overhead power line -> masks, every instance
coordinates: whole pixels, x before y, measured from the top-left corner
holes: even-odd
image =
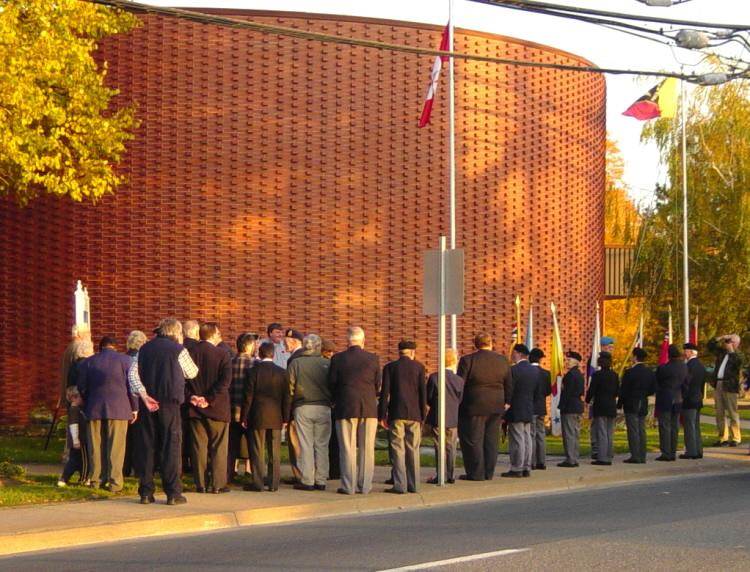
[[[629,75],[684,79],[698,84],[703,80],[701,75],[662,71],[640,70],[613,68],[604,68],[595,66],[560,64],[519,60],[453,52],[376,41],[322,33],[211,14],[175,8],[157,6],[126,0],[87,0],[93,3],[116,8],[135,13],[154,14],[207,24],[244,29],[256,32],[309,40],[419,55],[452,57],[459,60],[478,61],[512,66],[551,69],[588,73],[622,75]]]
[[[532,0],[468,0],[474,2],[524,10],[539,9],[611,18],[663,24],[685,27],[691,27],[736,30],[750,30],[750,24],[732,23],[734,24],[686,20],[617,12],[606,11],[576,6],[557,4]]]

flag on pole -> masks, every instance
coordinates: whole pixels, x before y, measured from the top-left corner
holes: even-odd
[[[510,345],[508,355],[510,360],[512,356],[513,347],[517,344],[521,344],[521,328],[520,307],[521,303],[519,294],[518,296],[517,294],[514,300],[515,310],[515,314],[516,322],[512,331],[511,336]]]
[[[596,308],[595,326],[593,334],[591,355],[587,369],[587,388],[594,373],[599,369],[598,362],[599,353],[601,352],[601,334],[599,310],[599,305],[597,301]]]
[[[670,344],[673,343],[673,326],[672,313],[672,309],[671,305],[669,305],[668,326],[668,339]]]
[[[525,338],[525,345],[530,349],[534,348],[533,325],[533,306],[530,306],[528,314],[528,318]]]
[[[690,336],[689,338],[691,343],[697,346],[698,342],[698,314],[696,311],[694,322],[690,332]]]
[[[644,340],[644,318],[643,313],[641,313],[638,330],[637,330],[634,344],[633,348],[643,348]]]
[[[660,349],[659,360],[659,365],[662,365],[668,363],[669,359],[668,353],[668,349],[670,344],[669,337],[669,332],[665,330],[663,341]]]
[[[550,307],[553,320],[553,328],[551,344],[550,367],[550,375],[552,392],[552,396],[550,412],[552,434],[558,437],[561,433],[561,416],[559,410],[559,404],[562,387],[562,378],[564,374],[564,354],[557,320],[555,304],[551,302]]]
[[[679,84],[677,78],[667,78],[650,90],[636,101],[623,112],[623,115],[633,117],[639,120],[646,120],[653,119],[658,117],[669,118],[675,117],[677,108]]]
[[[448,61],[448,56],[436,56],[433,65],[431,73],[431,77],[419,122],[418,127],[423,128],[429,123],[435,96],[443,63]],[[439,48],[442,51],[448,51],[449,43],[449,33],[450,22],[443,30],[441,41]]]
[[[517,326],[514,326],[511,332],[510,340],[510,344],[508,354],[508,358],[512,360],[512,354],[514,346],[518,343],[518,330]]]

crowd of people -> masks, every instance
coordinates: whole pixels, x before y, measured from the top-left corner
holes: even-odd
[[[417,358],[417,344],[409,339],[398,343],[398,359],[381,366],[379,356],[365,350],[365,332],[359,326],[347,329],[348,347],[341,352],[313,332],[306,335],[277,323],[269,324],[265,338],[249,331],[237,337],[235,350],[224,341],[217,323],[163,319],[150,339],[141,331],[130,332],[124,354],[117,351],[114,338],[102,337],[96,354],[88,332],[76,329],[63,358],[62,391],[68,405],[67,462],[57,485],[66,486],[77,472],[83,485],[120,491],[130,469],[138,476],[141,504],[155,502],[154,473],[159,470],[168,505],[187,503],[182,487],[183,468],[192,474],[196,492],[223,494],[243,467],[252,475],[243,489],[251,491],[277,491],[280,485],[281,443],[285,431],[294,488],[307,491],[325,490],[329,479],[340,479],[339,494],[368,494],[372,489],[378,423],[387,432],[392,470],[387,493],[404,494],[420,490],[420,446],[424,427],[432,433],[439,462],[438,372],[429,374]],[[656,461],[676,461],[680,419],[684,428],[685,452],[678,457],[698,460],[703,456],[700,416],[705,384],[710,381],[715,390],[720,445],[735,446],[741,442],[737,406],[741,361],[737,354],[738,336],[725,336],[710,380],[693,344],[669,346],[669,362],[654,370],[646,365],[646,350],[634,348],[631,365],[620,378],[612,367],[612,353],[601,351],[597,369],[586,386],[580,353],[568,351],[558,404],[565,457],[558,467],[579,467],[580,429],[587,403],[592,414],[592,465],[612,466],[614,424],[619,410],[624,411],[630,454],[625,463],[646,463],[646,424],[650,396],[654,395],[661,454]],[[509,359],[493,350],[492,336],[482,332],[474,337],[475,351],[461,357],[448,349],[445,376],[445,475],[448,484],[455,483],[456,454],[459,443],[465,471],[457,478],[480,482],[494,478],[501,432],[508,432],[510,467],[501,477],[526,478],[547,466],[546,442],[552,387],[550,372],[542,367],[543,350],[516,343]]]

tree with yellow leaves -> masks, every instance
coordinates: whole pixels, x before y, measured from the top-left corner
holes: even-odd
[[[42,194],[66,196],[78,201],[86,199],[94,200],[114,190],[123,179],[114,170],[137,123],[133,105],[112,109],[113,99],[119,92],[105,85],[106,65],[99,66],[93,56],[99,40],[110,35],[129,31],[139,22],[135,17],[121,11],[77,0],[0,0],[0,194],[9,196],[22,206]]]

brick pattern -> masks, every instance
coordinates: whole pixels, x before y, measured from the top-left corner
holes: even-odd
[[[57,399],[58,364],[72,320],[72,293],[77,278],[91,291],[95,338],[113,333],[121,342],[132,328],[150,331],[161,317],[217,319],[230,343],[240,331],[260,330],[273,319],[332,339],[342,348],[349,323],[365,327],[368,347],[390,360],[400,337],[416,338],[421,359],[434,369],[436,319],[421,315],[421,253],[448,232],[447,175],[447,75],[441,81],[431,126],[420,130],[416,126],[431,66],[431,58],[285,38],[146,15],[143,26],[129,35],[106,41],[100,53],[109,63],[109,82],[121,89],[121,102],[136,101],[143,122],[120,168],[130,182],[94,206],[44,197],[23,210],[0,200],[1,251],[0,278],[0,423],[23,423],[32,405]],[[605,126],[605,84],[602,76],[470,62],[456,62],[458,244],[466,249],[466,313],[459,321],[460,349],[470,351],[473,332],[488,329],[505,352],[512,327],[514,294],[535,302],[537,343],[547,349],[551,325],[549,301],[558,303],[564,345],[586,351],[596,303],[603,295],[603,194]],[[332,33],[423,46],[439,45],[439,28],[383,21],[259,13],[239,16]],[[580,58],[545,47],[507,38],[458,30],[455,49],[507,58],[577,64]]]

